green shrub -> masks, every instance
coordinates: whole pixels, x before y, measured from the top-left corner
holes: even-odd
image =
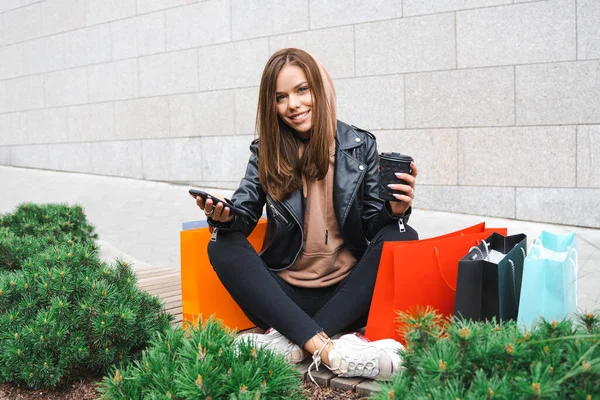
[[[19,207],[16,212],[2,217],[0,232],[0,381],[22,384],[34,388],[51,388],[82,373],[97,375],[105,374],[113,364],[139,356],[153,333],[168,330],[172,317],[165,312],[159,299],[136,288],[136,280],[129,264],[119,261],[109,264],[99,260],[92,226],[88,225],[81,207],[25,204]]]
[[[83,209],[79,206],[74,206],[50,204],[41,205],[30,203],[24,203],[17,208],[14,213],[8,214],[0,217],[0,270],[20,270],[24,260],[36,254],[49,245],[53,245],[72,242],[84,245],[94,245],[93,239],[97,238],[94,227],[87,222]]]
[[[407,341],[407,350],[404,354],[404,370],[390,382],[382,384],[382,391],[375,395],[373,399],[452,399],[591,399],[600,397],[600,317],[594,314],[585,314],[578,317],[578,324],[573,324],[570,320],[558,321],[541,321],[530,333],[518,328],[514,321],[497,324],[493,322],[445,321],[428,309],[413,317],[404,313],[401,317]]]
[[[303,399],[299,371],[280,356],[269,351],[246,344],[234,345],[234,336],[223,328],[219,323],[210,319],[204,322],[204,326],[187,330],[173,328],[163,336],[159,336],[152,341],[152,346],[144,352],[141,360],[120,369],[116,369],[99,385],[105,399],[273,399]]]

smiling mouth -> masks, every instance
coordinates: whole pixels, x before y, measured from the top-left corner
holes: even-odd
[[[310,111],[310,110],[303,113],[288,117],[293,121],[299,121],[305,118]]]

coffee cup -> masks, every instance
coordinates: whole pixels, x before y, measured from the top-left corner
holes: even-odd
[[[389,189],[388,184],[403,184],[408,185],[408,183],[404,180],[397,178],[395,174],[399,172],[410,174],[412,171],[410,164],[415,160],[410,156],[395,152],[385,153],[386,152],[379,154],[380,162],[378,170],[379,172],[379,195],[381,199],[391,201],[399,201],[392,195],[401,193],[400,191]]]

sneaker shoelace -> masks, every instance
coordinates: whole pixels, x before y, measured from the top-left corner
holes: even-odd
[[[317,384],[313,377],[311,372],[313,367],[314,367],[317,372],[319,367],[322,363],[321,358],[321,354],[322,352],[328,344],[332,343],[331,339],[327,338],[327,339],[320,349],[316,350],[315,351],[312,356],[313,361],[310,365],[308,369],[308,375],[312,382],[316,385],[318,385]],[[325,365],[327,368],[327,364],[322,364]]]

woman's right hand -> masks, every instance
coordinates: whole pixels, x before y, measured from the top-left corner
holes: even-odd
[[[213,201],[210,197],[205,201],[199,196],[190,195],[194,197],[199,208],[204,211],[205,215],[215,221],[224,223],[232,220],[234,215],[230,215],[230,208],[226,206],[221,202],[215,205],[214,206]]]

